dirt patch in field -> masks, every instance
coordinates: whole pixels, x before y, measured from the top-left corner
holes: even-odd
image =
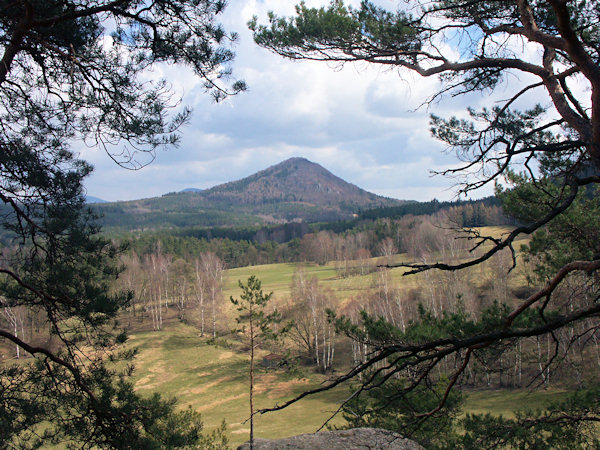
[[[219,355],[219,360],[228,359],[234,356],[234,353],[230,351],[225,351]]]
[[[147,375],[138,380],[135,384],[135,390],[142,389],[147,389],[151,386],[152,382],[151,384],[150,382],[152,378],[152,375]]]
[[[274,386],[270,388],[268,396],[269,399],[279,398],[292,393],[294,386],[304,385],[308,384],[307,380],[299,379],[301,380],[292,380],[284,382],[277,382]]]
[[[257,394],[262,394],[265,392],[276,382],[277,378],[275,375],[262,375],[255,378],[254,391]]]
[[[300,379],[285,381],[279,381],[276,375],[262,375],[257,380],[255,386],[255,394],[263,394],[267,391],[267,397],[271,399],[280,398],[291,393],[294,386],[303,385],[307,384],[307,379]]]
[[[209,383],[204,383],[200,386],[195,388],[189,389],[189,393],[196,394],[200,394],[205,392],[209,389],[210,389],[220,384],[228,381],[234,378],[229,376],[228,376]]]
[[[198,411],[202,411],[209,410],[215,407],[228,402],[238,400],[247,396],[248,394],[242,393],[244,394],[240,394],[233,396],[223,398],[210,403],[205,404],[195,409]]]
[[[135,383],[135,389],[155,389],[177,377],[177,374],[167,369],[166,365],[164,361],[158,361],[150,366],[148,370],[151,373],[143,377]]]

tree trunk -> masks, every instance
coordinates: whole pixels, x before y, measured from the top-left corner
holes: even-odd
[[[250,449],[252,450],[254,447],[254,429],[253,406],[253,398],[254,376],[254,336],[253,311],[251,306],[250,313],[250,341],[251,345],[250,374],[250,390],[249,394],[250,416]]]

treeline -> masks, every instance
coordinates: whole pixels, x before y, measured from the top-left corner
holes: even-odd
[[[281,203],[255,210],[233,208],[229,205],[220,205],[217,209],[198,204],[187,205],[180,200],[172,205],[161,204],[162,198],[141,200],[123,203],[95,204],[91,206],[100,217],[100,222],[107,233],[122,233],[131,231],[135,233],[158,231],[184,237],[189,236],[201,239],[226,238],[233,240],[250,240],[260,242],[267,240],[283,243],[312,231],[329,230],[339,233],[379,219],[397,219],[410,215],[418,216],[434,214],[441,211],[448,211],[459,208],[462,216],[457,216],[458,225],[473,227],[508,224],[514,223],[501,213],[499,201],[494,197],[471,201],[441,202],[434,200],[427,202],[408,202],[398,206],[382,207],[361,211],[352,219],[340,220],[342,216],[349,217],[350,213],[340,215],[337,209],[315,208],[305,205]],[[289,222],[282,225],[264,225],[264,220],[258,216],[266,214],[281,218]],[[349,211],[355,210],[348,205],[341,205],[342,210],[347,207]],[[299,208],[304,208],[302,214],[298,216]],[[296,217],[304,217],[303,221],[298,221]]]
[[[214,253],[230,268],[281,262],[290,262],[299,260],[298,252],[299,238],[284,244],[279,244],[273,241],[268,241],[261,244],[248,240],[234,240],[227,238],[211,238],[213,239],[174,236],[170,234],[157,232],[158,233],[147,233],[128,239],[130,251],[142,256],[152,253],[159,242],[164,252],[176,258],[188,259],[198,257],[203,253],[210,252]]]
[[[242,227],[249,223],[262,223],[262,219],[248,213],[237,211],[228,211],[221,209],[196,207],[185,210],[177,210],[177,205],[171,206],[171,210],[167,209],[155,204],[145,205],[142,200],[123,204],[91,204],[92,209],[100,216],[99,221],[103,228],[109,230],[137,230],[142,231],[162,229],[184,229],[196,227],[224,227],[233,226]]]
[[[208,228],[196,227],[183,230],[176,230],[169,233],[174,236],[185,237],[191,237],[208,240],[221,238],[236,241],[252,241],[261,244],[270,241],[281,243],[288,242],[296,238],[300,238],[311,231],[311,227],[305,222],[292,222],[280,225],[272,226],[259,226],[239,228],[235,227],[212,227]]]
[[[431,215],[443,210],[461,209],[461,221],[460,226],[471,227],[477,227],[493,225],[509,224],[510,219],[506,217],[498,215],[496,207],[500,207],[500,201],[495,197],[487,197],[482,199],[450,202],[446,201],[441,202],[435,199],[428,202],[408,202],[398,206],[375,208],[360,212],[359,217],[363,220],[374,220],[384,218],[396,219],[409,215]]]
[[[463,204],[446,207],[431,216],[406,214],[398,218],[383,217],[372,220],[365,219],[339,222],[310,224],[296,222],[270,227],[228,228],[197,228],[182,230],[149,232],[117,236],[121,240],[128,240],[133,251],[141,255],[151,253],[159,241],[166,253],[182,258],[196,257],[205,252],[215,253],[229,268],[263,264],[311,261],[321,264],[334,260],[364,259],[389,253],[384,247],[388,247],[399,253],[407,252],[409,245],[406,237],[420,223],[428,221],[444,222],[447,228],[511,224],[499,206],[482,202],[463,202]]]

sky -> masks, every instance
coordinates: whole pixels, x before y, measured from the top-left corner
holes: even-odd
[[[117,166],[101,149],[80,148],[80,156],[93,164],[96,170],[85,182],[87,194],[111,201],[145,198],[190,188],[206,188],[245,177],[291,157],[304,157],[321,165],[339,177],[371,192],[393,198],[419,201],[456,199],[456,180],[431,175],[432,171],[456,166],[458,161],[453,153],[430,136],[428,116],[432,113],[443,116],[463,113],[467,106],[477,106],[485,100],[480,96],[447,98],[428,108],[420,105],[439,87],[437,79],[420,77],[413,74],[361,64],[349,64],[341,68],[318,62],[286,60],[255,45],[246,24],[256,14],[260,23],[267,23],[267,12],[271,10],[280,15],[294,14],[293,0],[232,0],[220,20],[228,31],[238,32],[240,37],[234,48],[236,59],[233,64],[234,76],[247,82],[249,90],[216,104],[204,92],[201,81],[187,68],[162,66],[145,75],[152,79],[165,78],[182,98],[183,104],[193,107],[193,117],[184,128],[181,144],[178,148],[157,152],[155,161],[138,171],[129,171]],[[394,10],[400,2],[390,0],[378,0],[379,4]],[[493,193],[491,186],[475,193],[474,198]],[[326,4],[325,0],[306,1],[309,6]]]

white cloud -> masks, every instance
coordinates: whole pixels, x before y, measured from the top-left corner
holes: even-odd
[[[294,2],[275,0],[237,0],[230,4],[222,20],[226,29],[240,33],[240,40],[235,49],[237,57],[233,65],[234,75],[247,81],[250,90],[216,105],[203,92],[202,84],[188,68],[161,66],[146,76],[150,79],[166,78],[176,93],[184,96],[183,102],[194,107],[193,119],[183,130],[182,147],[166,152],[158,152],[156,160],[142,171],[132,172],[118,168],[100,150],[82,149],[80,154],[98,167],[86,184],[89,194],[110,200],[121,200],[153,196],[190,187],[204,188],[243,177],[293,156],[303,156],[322,165],[337,175],[367,190],[397,198],[423,200],[453,198],[453,191],[447,190],[454,182],[441,178],[430,178],[429,169],[454,162],[453,158],[441,154],[442,145],[430,137],[427,108],[415,110],[438,86],[438,80],[360,64],[349,64],[341,70],[334,70],[323,63],[287,61],[256,46],[246,25],[254,14],[265,23],[267,11],[272,10],[281,15],[294,14]],[[467,103],[480,100],[474,97],[435,106],[446,113],[462,109]],[[399,1],[379,0],[379,4],[392,9],[401,6]],[[325,0],[309,0],[308,7],[325,4]],[[359,6],[360,0],[351,0],[354,6]]]

